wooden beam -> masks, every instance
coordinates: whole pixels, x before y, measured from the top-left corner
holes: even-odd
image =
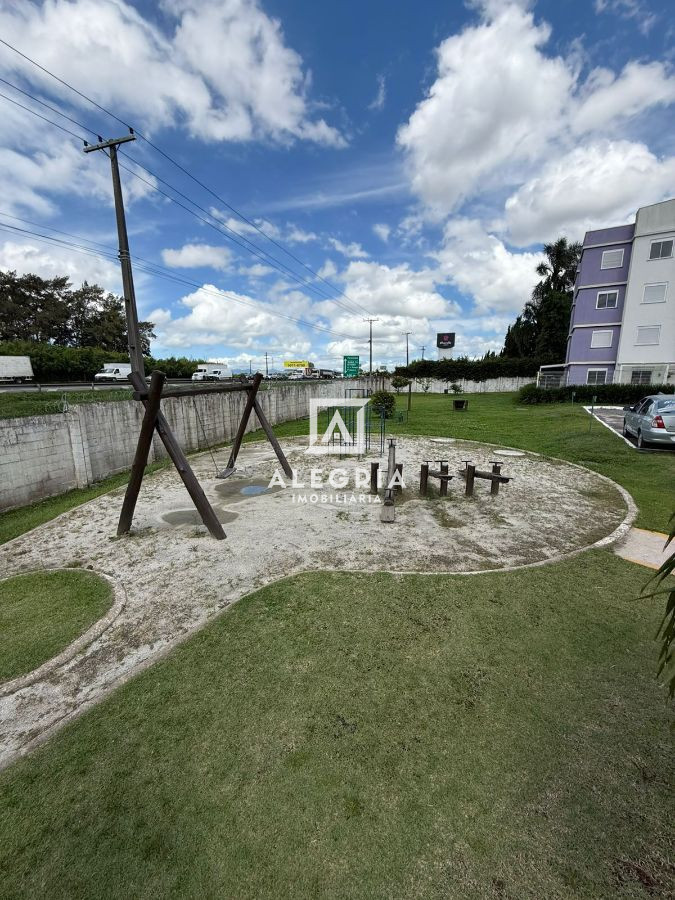
[[[252,384],[248,386],[248,392],[246,404],[236,433],[227,467],[227,470],[234,470],[236,461],[251,413],[254,407],[257,393],[263,377],[261,373],[256,373]]]
[[[142,425],[118,524],[117,532],[118,536],[129,532],[131,527],[134,512],[145,470],[155,428],[160,405],[162,390],[166,378],[165,374],[159,371],[153,371],[151,378]]]
[[[254,409],[262,427],[266,434],[285,473],[289,478],[293,478],[293,471],[288,462],[276,436],[260,405],[259,401],[254,396]]]
[[[179,388],[172,388],[163,392],[162,399],[188,397],[210,394],[215,394],[246,391],[251,389],[251,384],[238,384],[234,385],[216,385],[210,386],[204,385],[200,387],[183,389]],[[135,390],[133,396],[133,400],[144,400],[147,396],[147,390]]]
[[[221,524],[213,510],[181,447],[175,437],[164,415],[159,411],[156,418],[156,428],[161,439],[200,515],[204,524],[215,539],[224,539],[226,536]],[[132,373],[130,379],[134,387],[140,392],[144,386],[144,380],[136,373]],[[145,406],[149,401],[142,400]]]

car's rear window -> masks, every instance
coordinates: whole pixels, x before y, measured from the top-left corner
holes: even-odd
[[[675,399],[666,400],[658,401],[657,408],[662,412],[666,411],[671,412],[675,412]]]

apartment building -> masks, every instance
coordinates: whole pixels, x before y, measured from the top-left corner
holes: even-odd
[[[657,384],[675,381],[675,198],[668,201],[640,209],[637,213],[622,325],[620,330],[614,380],[618,383]]]
[[[675,381],[675,259],[673,253],[675,238],[675,199],[639,209],[635,223],[586,232],[582,247],[582,254],[576,277],[565,365],[542,367],[539,378],[541,384],[669,383]]]

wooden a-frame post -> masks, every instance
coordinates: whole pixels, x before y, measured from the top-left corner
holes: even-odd
[[[132,470],[118,526],[118,535],[129,531],[150,447],[153,430],[156,428],[168,453],[177,469],[204,523],[212,535],[218,539],[225,539],[225,533],[177,441],[160,409],[160,402],[164,377],[159,373],[153,373],[152,396],[147,389],[132,271],[117,154],[117,148],[122,143],[135,140],[135,135],[131,133],[124,137],[101,142],[95,145],[85,145],[84,152],[103,151],[108,150],[111,164],[120,258],[131,369],[130,379],[136,391],[143,392],[146,411]]]
[[[233,472],[244,434],[251,414],[254,409],[286,475],[292,477],[292,470],[256,396],[263,377],[258,372],[250,385],[232,385],[216,389],[204,388],[180,392],[162,392],[166,376],[157,370],[152,372],[149,389],[146,381],[124,207],[116,148],[122,143],[135,140],[135,135],[131,132],[126,136],[90,145],[85,144],[84,152],[108,151],[111,164],[128,340],[131,368],[130,380],[134,388],[134,398],[143,403],[145,411],[134,459],[118,524],[117,534],[129,533],[155,429],[159,435],[206,527],[216,539],[226,538],[224,530],[160,408],[162,396],[178,396],[230,391],[247,391],[247,400],[234,442],[225,474]]]

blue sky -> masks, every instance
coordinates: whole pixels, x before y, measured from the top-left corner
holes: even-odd
[[[340,369],[343,353],[367,355],[368,316],[374,317],[374,361],[391,367],[405,358],[405,332],[410,332],[411,357],[433,356],[436,331],[455,330],[458,352],[476,356],[501,347],[505,330],[530,294],[542,243],[563,234],[580,240],[586,228],[629,222],[637,208],[675,194],[673,32],[668,4],[646,0],[528,3],[523,0],[476,0],[470,3],[338,3],[168,0],[134,5],[104,0],[50,0],[44,3],[7,3],[0,12],[0,36],[128,122],[276,241],[274,245],[141,140],[127,146],[124,163],[147,181],[123,171],[140,313],[157,324],[153,352],[225,360],[233,369],[259,367],[266,351],[277,369],[289,357]],[[64,273],[120,291],[119,269],[104,248],[115,248],[109,165],[103,154],[83,155],[77,140],[2,99],[0,266],[49,276]],[[0,45],[0,76],[108,138],[124,132],[124,127]],[[201,222],[154,190],[160,184],[134,165],[140,163],[205,209]],[[1,92],[80,134],[80,129],[4,84]],[[38,239],[30,231],[104,251],[102,257]],[[228,239],[228,234],[255,243],[256,256]]]

